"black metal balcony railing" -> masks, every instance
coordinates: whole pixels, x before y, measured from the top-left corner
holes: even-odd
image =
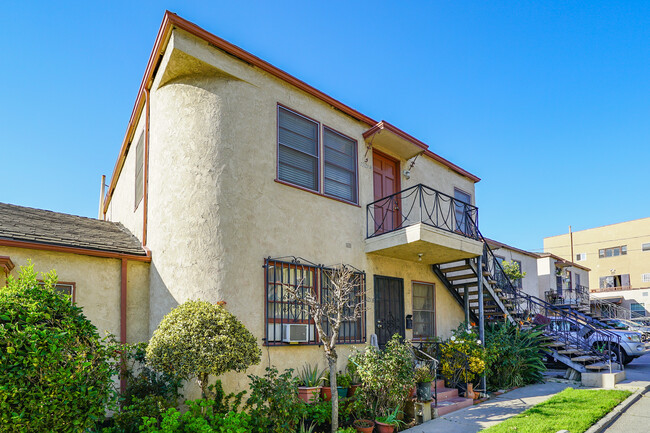
[[[478,240],[478,208],[422,184],[418,184],[369,204],[367,208],[367,239],[383,234],[391,232],[420,223],[473,239]]]
[[[553,288],[545,292],[546,301],[552,304],[557,305],[589,306],[589,288],[581,285],[577,285],[574,287],[565,288],[561,289]]]

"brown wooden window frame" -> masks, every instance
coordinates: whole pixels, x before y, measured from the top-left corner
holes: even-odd
[[[326,271],[331,271],[331,268],[294,259],[290,261],[279,259],[266,258],[264,262],[264,282],[265,286],[264,309],[264,346],[316,345],[321,344],[313,319],[306,314],[299,305],[300,301],[287,301],[284,292],[284,286],[303,287],[307,290],[316,290],[319,298],[326,289]],[[361,344],[366,342],[366,318],[365,310],[357,321],[344,323],[339,331],[339,337],[336,344]],[[292,343],[283,343],[283,324],[310,324],[309,332],[310,338],[308,342]],[[365,273],[357,272],[358,277],[363,279],[359,290],[365,304],[365,292],[366,282]],[[340,334],[350,330],[354,327],[358,336],[356,338]],[[305,273],[311,273],[312,277],[306,286],[303,282]],[[277,280],[277,273],[271,278],[271,272],[277,272],[278,267],[283,270],[280,273],[281,279]],[[287,270],[288,281],[284,281],[284,269]],[[280,306],[280,317],[276,316],[278,303]],[[296,309],[290,314],[291,306]],[[272,328],[274,335],[269,335]],[[293,273],[293,278],[289,273]]]
[[[413,321],[413,341],[425,341],[436,336],[437,332],[436,319],[436,287],[435,283],[420,281],[411,281],[411,294]],[[414,285],[417,284],[430,287],[432,291],[432,310],[418,309],[415,308],[415,294]],[[415,328],[416,321],[415,316],[415,311],[420,312],[426,312],[431,314],[433,333],[433,335],[429,336],[422,336],[416,335]]]
[[[610,248],[599,249],[599,257],[600,259],[604,258],[619,257],[617,256],[627,255],[627,245],[621,245],[623,246],[609,247]],[[611,251],[611,255],[607,255],[607,251]],[[615,253],[618,252],[618,254]]]
[[[76,283],[74,282],[62,281],[57,281],[55,285],[54,286],[55,291],[57,291],[61,292],[60,290],[56,290],[61,286],[69,286],[70,288],[71,294],[69,295],[73,304],[76,302]],[[43,280],[38,280],[38,284],[43,287],[45,283]],[[66,294],[67,296],[67,293],[63,293]]]
[[[276,113],[277,124],[276,139],[276,182],[289,186],[327,198],[359,207],[359,172],[358,141],[351,137],[333,128],[282,104],[278,103]],[[287,180],[280,177],[280,146],[287,146],[284,144],[280,143],[280,113],[282,109],[292,114],[303,118],[317,125],[318,129],[317,146],[317,189],[312,189],[307,187]],[[354,197],[353,201],[345,199],[333,194],[325,192],[325,167],[326,163],[325,158],[325,132],[329,132],[337,135],[353,143],[354,169],[353,178],[355,183],[353,187]]]

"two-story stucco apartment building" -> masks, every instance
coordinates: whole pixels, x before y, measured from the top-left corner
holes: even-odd
[[[248,371],[259,374],[269,364],[284,368],[324,361],[312,324],[282,293],[286,285],[302,284],[320,292],[326,285],[323,268],[340,263],[352,265],[364,275],[367,310],[364,317],[343,327],[340,353],[344,359],[354,345],[365,345],[375,333],[381,346],[395,331],[408,338],[447,337],[466,318],[461,298],[443,285],[433,266],[481,257],[484,244],[477,227],[475,185],[479,178],[433,152],[426,144],[385,121],[374,120],[262,60],[171,13],[166,13],[145,72],[112,176],[100,204],[100,220],[91,220],[98,231],[118,229],[137,238],[135,247],[99,259],[113,270],[107,272],[106,297],[102,299],[95,284],[81,284],[86,262],[66,271],[67,258],[51,254],[84,255],[84,251],[37,252],[40,244],[70,248],[69,240],[33,238],[31,249],[15,250],[0,242],[0,254],[17,266],[32,257],[39,270],[58,269],[62,281],[76,281],[76,301],[85,307],[94,321],[112,331],[137,329],[127,340],[147,340],[169,310],[190,298],[224,302],[258,338],[265,351],[262,364]],[[244,374],[226,376],[225,384],[233,388],[245,380]],[[146,275],[123,267],[145,266]],[[44,218],[61,219],[61,214],[48,213]],[[452,280],[455,267],[447,267],[447,277]],[[14,242],[25,235],[13,233]],[[0,226],[0,239],[8,232]]]

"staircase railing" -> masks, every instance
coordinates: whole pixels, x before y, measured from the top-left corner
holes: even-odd
[[[415,347],[419,350],[438,360],[436,374],[436,379],[444,379],[449,386],[463,392],[467,392],[467,380],[471,373],[469,359],[468,355],[460,351],[447,343],[438,341],[424,341],[415,343]],[[446,375],[442,369],[446,363],[449,371]]]
[[[512,306],[511,315],[515,315],[521,326],[525,323],[545,325],[553,337],[569,346],[574,346],[580,350],[589,353],[596,358],[611,365],[612,353],[617,353],[620,366],[622,369],[621,337],[606,329],[604,324],[589,316],[570,307],[566,308],[561,308],[538,298],[522,292],[513,285],[482,234],[477,228],[478,237],[484,244],[484,269],[488,271],[492,282],[497,285]],[[565,319],[568,324],[572,323],[581,329],[576,330],[567,325],[551,326],[552,319]],[[597,345],[604,349],[601,353],[593,345]],[[481,279],[483,270],[478,270],[478,275]]]
[[[603,299],[593,297],[591,299],[591,303],[599,308],[601,317],[626,319],[630,320],[632,317],[632,313],[631,309],[626,308],[613,302]]]

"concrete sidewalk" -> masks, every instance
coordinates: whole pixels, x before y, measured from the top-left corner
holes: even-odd
[[[431,432],[460,433],[475,433],[520,413],[535,405],[544,401],[568,387],[573,386],[565,383],[547,382],[547,383],[531,385],[508,392],[481,404],[457,411],[406,430],[409,433],[427,433]],[[628,430],[629,433],[635,430]]]
[[[616,421],[603,432],[607,433],[627,433],[646,432],[650,430],[650,394],[646,393],[630,407],[622,413]]]

